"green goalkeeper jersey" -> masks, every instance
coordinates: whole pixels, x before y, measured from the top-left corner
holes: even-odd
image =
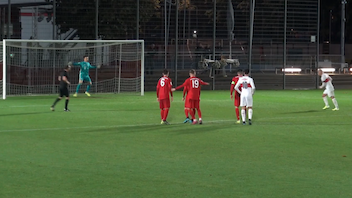
[[[80,68],[80,75],[85,76],[87,75],[88,77],[89,73],[89,69],[97,68],[95,67],[97,66],[93,66],[88,62],[84,62],[85,61],[81,62],[76,62],[72,64],[75,66],[79,66]]]

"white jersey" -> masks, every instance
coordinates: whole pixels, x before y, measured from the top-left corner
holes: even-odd
[[[235,90],[239,93],[241,94],[240,99],[240,106],[245,107],[252,107],[253,105],[253,96],[255,88],[254,82],[252,78],[248,76],[243,76],[242,78],[241,76],[235,86]],[[240,92],[239,87],[241,87],[241,91]]]
[[[242,95],[253,95],[254,93],[255,87],[254,82],[252,78],[248,76],[241,76],[235,86],[235,90]],[[241,87],[241,91],[240,92],[239,87]]]
[[[334,87],[332,83],[332,78],[327,74],[323,73],[321,77],[322,85],[323,88],[324,86],[326,90],[329,91],[333,91],[334,89]]]

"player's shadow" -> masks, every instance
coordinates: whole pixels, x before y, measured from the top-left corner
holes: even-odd
[[[306,111],[301,111],[287,112],[283,112],[280,114],[298,114],[311,113],[322,112],[319,110],[304,110]]]
[[[19,113],[14,113],[4,114],[0,114],[0,117],[10,116],[14,116],[29,115],[35,115],[40,114],[53,113],[51,112],[47,111],[49,112],[33,112]]]

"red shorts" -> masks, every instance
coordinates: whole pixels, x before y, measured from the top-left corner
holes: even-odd
[[[159,100],[159,103],[160,109],[170,108],[170,99],[163,99]]]
[[[236,93],[234,95],[234,106],[239,107],[240,105],[240,94]]]
[[[188,99],[186,103],[185,104],[186,109],[187,108],[195,109],[199,109],[199,104],[200,100]],[[186,104],[189,106],[186,107]]]

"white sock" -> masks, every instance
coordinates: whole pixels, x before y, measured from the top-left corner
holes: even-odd
[[[329,106],[327,97],[325,97],[327,96],[323,97],[323,100],[325,104],[325,106]]]
[[[336,98],[334,98],[332,100],[334,105],[336,106],[334,107],[338,109],[339,108],[338,105]]]
[[[245,122],[246,120],[246,110],[242,109],[241,112],[242,117],[242,121]]]
[[[248,119],[252,120],[250,119],[252,119],[253,111],[252,109],[248,109]]]

